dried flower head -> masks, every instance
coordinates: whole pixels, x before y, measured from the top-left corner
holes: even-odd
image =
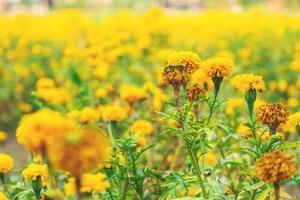
[[[270,129],[277,129],[280,124],[282,123],[286,123],[288,119],[289,114],[288,109],[286,105],[280,103],[276,104],[269,104],[265,103],[267,104],[262,104],[262,105],[258,107],[257,113],[256,115],[258,120],[262,123],[268,125]]]
[[[293,176],[296,171],[296,165],[292,158],[294,158],[291,154],[285,153],[281,151],[275,151],[273,152],[267,153],[257,160],[257,162],[255,168],[256,173],[259,180],[266,182],[279,182],[287,179],[292,176]]]
[[[266,89],[265,86],[262,76],[251,74],[242,74],[234,77],[231,82],[233,86],[242,92],[246,92],[250,90],[255,90],[259,92],[263,92]]]
[[[198,84],[190,84],[189,86],[188,84],[187,93],[187,98],[189,102],[194,102],[198,101],[201,97],[203,97],[207,96],[207,93],[205,89],[203,88]]]
[[[170,53],[167,59],[167,63],[162,73],[162,77],[164,82],[171,85],[175,86],[179,86],[188,82],[191,78],[191,74],[195,71],[200,67],[201,61],[197,54],[196,54],[192,52],[181,51],[177,51],[179,52],[174,52]]]
[[[188,82],[191,78],[191,70],[182,65],[175,66],[171,65],[165,67],[162,73],[163,79],[164,82],[173,86],[179,86]]]
[[[225,57],[218,57],[216,58],[212,58],[205,61],[202,64],[203,69],[207,76],[214,78],[215,77],[227,77],[232,70],[234,66],[234,65],[233,61],[229,58]]]

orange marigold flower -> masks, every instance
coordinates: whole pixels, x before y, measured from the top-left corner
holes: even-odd
[[[242,74],[234,77],[231,82],[233,86],[242,92],[246,92],[250,90],[255,90],[259,92],[263,92],[266,89],[265,86],[262,76],[251,74]]]
[[[255,168],[256,173],[259,180],[266,182],[279,182],[287,179],[292,176],[293,176],[296,171],[297,168],[295,163],[293,160],[294,157],[291,154],[285,153],[281,151],[277,151],[273,152],[267,153],[257,160]]]
[[[204,71],[207,75],[208,76],[213,78],[214,77],[227,77],[232,70],[234,66],[234,64],[232,60],[226,57],[218,57],[216,58],[212,58],[207,60],[202,63],[202,66]]]

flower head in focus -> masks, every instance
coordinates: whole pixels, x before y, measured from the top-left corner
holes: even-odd
[[[207,60],[202,63],[202,68],[207,75],[208,76],[212,78],[221,77],[227,77],[232,70],[234,66],[234,65],[233,61],[229,58],[225,57],[219,57],[215,58],[212,58]]]
[[[289,114],[288,109],[286,105],[280,103],[276,104],[269,104],[265,103],[267,104],[262,104],[262,105],[258,107],[256,115],[257,119],[262,123],[266,125],[270,128],[271,135],[275,134],[276,132],[276,130],[280,124],[283,124],[287,122]]]
[[[242,92],[246,92],[250,90],[254,90],[259,92],[263,92],[266,89],[265,86],[262,76],[250,74],[242,74],[234,77],[231,82],[233,86]]]
[[[27,182],[31,180],[35,181],[40,177],[42,181],[42,184],[45,186],[47,182],[48,172],[48,166],[45,164],[41,164],[31,163],[22,171],[22,175],[25,181]]]

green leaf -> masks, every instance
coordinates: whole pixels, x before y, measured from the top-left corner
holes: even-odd
[[[289,148],[293,148],[300,147],[300,141],[297,141],[293,142],[287,142],[280,145],[275,149],[280,150],[281,150]]]
[[[259,182],[255,184],[245,188],[245,189],[249,191],[257,189],[263,186],[264,185],[266,184],[263,182]]]
[[[171,175],[174,176],[177,181],[182,188],[186,191],[187,191],[187,187],[185,183],[184,182],[184,181],[180,176],[173,172],[172,171]]]
[[[270,188],[268,188],[265,190],[257,196],[256,200],[266,200],[267,198],[268,197],[269,197],[270,192]]]

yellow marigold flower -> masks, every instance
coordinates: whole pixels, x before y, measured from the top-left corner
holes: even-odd
[[[2,153],[0,153],[0,173],[6,173],[10,171],[11,171],[14,166],[14,161],[12,157],[6,154]]]
[[[74,131],[56,138],[49,143],[49,149],[52,149],[47,152],[48,158],[55,168],[69,172],[76,177],[78,177],[84,173],[92,170],[97,167],[103,162],[109,159],[110,155],[111,148],[109,140],[106,134],[97,129],[86,128],[88,129],[85,129]]]
[[[246,126],[242,123],[237,127],[237,128],[236,132],[242,136],[246,138],[248,138],[252,136],[252,133],[250,128]]]
[[[286,80],[280,80],[278,83],[278,87],[279,91],[283,92],[287,90],[288,84]]]
[[[122,107],[115,104],[108,104],[110,105],[100,106],[99,105],[98,110],[104,121],[120,121],[124,120],[127,116],[127,114],[126,110]]]
[[[38,88],[51,88],[55,86],[55,84],[53,80],[48,78],[41,78],[37,81],[36,86]]]
[[[234,77],[231,82],[233,86],[242,92],[246,92],[250,90],[255,90],[259,92],[263,92],[266,89],[264,84],[263,77],[258,75],[250,74],[242,74]]]
[[[193,186],[191,187],[189,187],[187,194],[189,197],[192,197],[196,195],[198,190],[197,187]]]
[[[87,123],[95,121],[99,119],[99,113],[95,109],[88,107],[84,107],[80,114],[80,118],[79,119],[80,123]]]
[[[289,125],[294,127],[299,126],[300,126],[300,112],[297,112],[289,116],[287,124],[289,124]]]
[[[260,181],[269,182],[279,182],[287,179],[292,176],[293,176],[296,171],[297,166],[293,160],[293,156],[291,154],[285,153],[281,151],[277,151],[273,152],[267,153],[257,160],[255,168],[256,174]]]
[[[189,84],[187,90],[187,98],[189,102],[194,102],[198,101],[201,97],[206,97],[207,95],[207,93],[205,89],[203,88],[198,84]]]
[[[212,58],[205,61],[202,64],[203,69],[207,76],[212,77],[227,77],[232,70],[234,66],[234,64],[232,60],[226,57],[218,57],[216,58]]]
[[[142,119],[134,121],[132,125],[130,126],[130,130],[134,133],[138,132],[142,133],[146,135],[150,135],[152,134],[154,130],[153,126],[150,121],[145,120]]]
[[[67,113],[67,118],[75,121],[79,119],[81,112],[78,110],[71,110],[71,111]]]
[[[45,186],[47,182],[48,172],[48,166],[45,164],[41,164],[31,163],[22,171],[22,175],[25,181],[27,182],[31,180],[37,180],[38,177],[40,177],[42,181],[42,184]]]
[[[17,132],[16,136],[19,143],[23,145],[28,151],[33,152],[40,151],[40,150],[44,151],[47,143],[51,140],[51,138],[55,137],[62,134],[63,132],[67,132],[73,129],[76,125],[70,120],[68,120],[62,116],[57,112],[44,108],[34,113],[23,116],[20,123],[19,127],[17,128]]]
[[[2,192],[0,192],[0,200],[8,200],[8,199],[4,193]]]
[[[284,124],[283,129],[283,130],[287,131],[291,133],[295,133],[297,131],[296,128],[300,127],[300,112],[296,112],[296,113],[290,115],[286,124]]]
[[[102,98],[106,97],[107,95],[107,90],[103,88],[99,88],[95,91],[95,95],[96,97],[101,99]]]
[[[6,132],[2,131],[0,131],[0,142],[2,142],[6,141],[8,137]]]
[[[289,98],[287,102],[288,106],[292,108],[296,108],[299,104],[299,100],[296,98]]]
[[[262,123],[268,125],[270,129],[275,129],[275,131],[282,122],[283,124],[287,122],[289,114],[287,106],[283,104],[279,103],[280,104],[264,104],[259,107],[256,114],[257,119]]]
[[[108,70],[109,68],[107,64],[103,64],[100,66],[96,67],[93,71],[93,75],[99,79],[102,80],[107,78],[108,74]]]
[[[178,52],[173,52],[168,55],[167,60],[167,66],[184,66],[184,67],[189,69],[190,72],[194,72],[195,71],[200,67],[201,61],[197,54],[192,52],[186,51],[176,51]]]
[[[138,102],[145,99],[146,97],[146,92],[141,88],[136,87],[132,85],[125,84],[121,86],[119,91],[120,93],[120,98],[125,101],[132,104],[133,103]]]
[[[110,183],[106,180],[106,176],[102,173],[93,174],[89,173],[82,175],[81,193],[82,192],[93,192],[91,191],[103,192],[108,188],[110,187]]]
[[[32,110],[32,105],[28,103],[24,102],[20,102],[18,105],[18,108],[25,113],[31,112]]]
[[[76,195],[76,190],[75,179],[76,178],[72,177],[68,179],[67,182],[66,184],[65,182],[64,189],[65,195],[68,197],[75,195]]]
[[[227,105],[225,111],[226,114],[228,115],[232,115],[236,109],[237,110],[238,108],[242,108],[244,104],[244,100],[241,98],[232,98],[227,101]]]
[[[196,83],[202,85],[207,89],[208,87],[208,89],[213,87],[213,83],[210,77],[205,74],[207,73],[204,73],[204,72],[201,68],[197,70],[193,73],[192,73],[191,77],[191,81],[194,83]]]
[[[216,165],[218,160],[215,153],[211,152],[210,152],[206,153],[207,154],[201,156],[201,154],[197,154],[199,155],[197,156],[199,160],[204,159],[204,163],[209,166],[214,166]]]

